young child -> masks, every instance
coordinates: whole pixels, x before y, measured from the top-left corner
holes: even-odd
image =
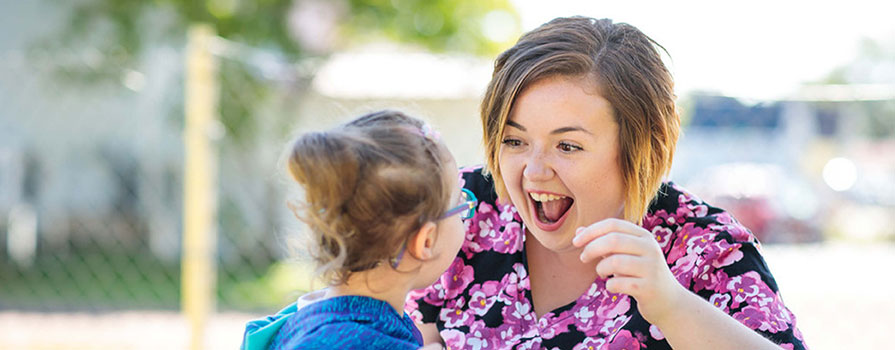
[[[382,111],[365,115],[325,132],[305,134],[293,143],[288,162],[288,171],[305,190],[305,200],[293,209],[298,217],[308,225],[315,241],[311,254],[329,282],[329,288],[306,294],[276,315],[250,322],[246,328],[242,349],[416,349],[423,345],[422,337],[410,318],[403,310],[408,291],[429,286],[447,269],[457,254],[466,235],[461,219],[471,217],[477,200],[471,193],[460,188],[458,170],[452,155],[428,126],[419,120],[394,111]]]

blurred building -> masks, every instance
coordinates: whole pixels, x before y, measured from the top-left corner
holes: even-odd
[[[689,120],[679,144],[672,177],[717,205],[729,209],[765,242],[793,242],[816,241],[825,236],[866,239],[895,238],[895,231],[886,226],[895,212],[895,135],[874,135],[874,123],[895,100],[895,93],[877,89],[870,93],[860,87],[814,86],[789,99],[755,104],[748,104],[731,97],[695,94],[689,102]],[[855,226],[852,211],[862,212],[860,221],[880,222],[868,231],[867,225]]]

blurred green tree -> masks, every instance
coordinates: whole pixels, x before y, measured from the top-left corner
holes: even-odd
[[[850,62],[834,69],[820,82],[824,84],[868,84],[895,87],[895,41],[883,42],[866,38],[861,41],[856,57]],[[895,99],[864,101],[855,104],[855,108],[862,111],[867,118],[862,131],[872,139],[895,138]]]
[[[288,62],[323,57],[332,52],[371,41],[390,41],[417,45],[436,52],[461,52],[492,57],[518,37],[520,30],[518,16],[508,0],[206,0],[81,0],[65,4],[71,7],[69,21],[60,33],[52,35],[50,46],[63,46],[67,49],[86,43],[102,52],[101,61],[85,71],[64,67],[64,75],[77,84],[94,81],[117,81],[138,63],[141,53],[149,47],[163,43],[183,44],[188,26],[197,23],[209,23],[222,38],[267,52]],[[267,85],[258,76],[257,67],[248,67],[228,61],[221,64],[222,97],[232,90],[251,98],[221,98],[221,119],[229,136],[241,143],[253,140],[258,125],[252,121],[252,110],[269,93]],[[307,79],[298,79],[297,85],[306,84]]]
[[[100,41],[106,44],[111,51],[126,54],[139,53],[148,39],[161,32],[174,37],[182,37],[187,27],[194,23],[209,23],[215,28],[219,36],[252,46],[273,49],[292,57],[299,57],[308,50],[302,44],[302,29],[314,31],[313,24],[334,29],[339,33],[335,36],[324,35],[341,43],[354,43],[372,38],[385,38],[401,42],[417,43],[436,51],[460,51],[486,55],[494,55],[510,40],[515,39],[519,30],[518,17],[508,0],[316,0],[84,0],[70,3],[72,7],[69,25],[64,30],[63,39],[75,39],[94,35],[98,26],[107,26]]]

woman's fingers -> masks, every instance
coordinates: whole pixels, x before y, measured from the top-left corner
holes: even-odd
[[[615,276],[607,280],[605,285],[608,292],[629,295],[637,297],[644,288],[644,280],[638,277],[620,276]]]
[[[585,227],[579,228],[572,242],[574,246],[581,247],[585,245],[589,242],[601,236],[614,232],[622,233],[642,237],[650,233],[641,227],[630,222],[618,219],[606,219]]]
[[[613,254],[601,260],[596,267],[596,271],[601,278],[605,278],[609,276],[644,277],[647,267],[643,257],[623,254]]]
[[[580,256],[581,262],[588,262],[598,258],[613,254],[642,255],[649,251],[651,242],[647,241],[642,238],[624,233],[612,232],[591,240],[584,248]]]

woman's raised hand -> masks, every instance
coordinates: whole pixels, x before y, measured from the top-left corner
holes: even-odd
[[[631,295],[637,302],[638,309],[643,317],[652,324],[660,324],[673,314],[683,293],[689,293],[675,278],[666,264],[664,255],[653,234],[633,223],[618,219],[606,219],[585,227],[579,228],[573,242],[574,246],[583,248],[580,258],[585,263],[597,261],[596,271],[600,277],[607,278],[606,289],[610,292]]]

